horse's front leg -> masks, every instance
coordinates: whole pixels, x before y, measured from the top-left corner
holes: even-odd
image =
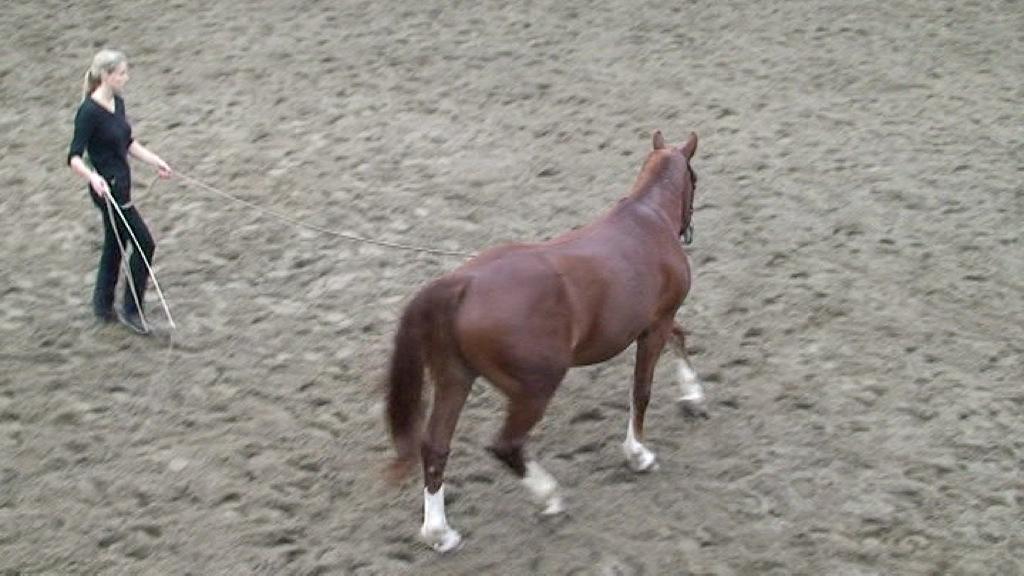
[[[655,367],[672,329],[672,321],[670,319],[656,324],[642,334],[637,340],[637,350],[634,379],[630,407],[630,415],[623,449],[629,467],[638,473],[657,469],[656,456],[642,444],[645,413],[649,402]]]
[[[692,416],[708,417],[703,384],[700,381],[696,372],[689,361],[685,346],[685,335],[681,326],[674,324],[671,333],[672,348],[677,358],[678,366],[678,377],[681,390],[679,401],[685,413]]]

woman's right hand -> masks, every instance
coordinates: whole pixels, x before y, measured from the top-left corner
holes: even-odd
[[[102,199],[108,196],[110,191],[109,186],[105,179],[96,172],[93,172],[89,177],[90,187],[94,194],[100,199]]]

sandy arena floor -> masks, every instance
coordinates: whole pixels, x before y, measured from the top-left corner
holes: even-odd
[[[766,2],[549,1],[525,2],[208,1],[68,2],[15,0],[0,10],[0,158],[0,575],[644,574],[789,575],[1024,575],[1024,187],[1024,6],[1020,1]],[[697,422],[680,414],[668,361],[659,368],[647,431],[662,470],[634,477],[621,458],[632,356],[571,372],[529,448],[568,490],[568,515],[542,521],[517,482],[483,451],[501,421],[502,398],[480,380],[459,425],[448,470],[449,519],[467,538],[462,550],[443,558],[416,542],[422,508],[418,478],[399,489],[385,488],[378,473],[391,454],[377,393],[401,305],[426,281],[458,265],[461,259],[364,245],[292,226],[179,179],[154,184],[148,167],[135,162],[136,199],[157,240],[156,273],[179,327],[172,337],[139,338],[116,326],[95,326],[89,304],[101,236],[98,215],[64,162],[83,72],[96,49],[107,44],[127,51],[132,67],[126,97],[136,136],[184,174],[241,198],[328,230],[445,249],[472,251],[506,240],[542,240],[598,217],[631,187],[656,127],[677,144],[692,130],[699,133],[694,289],[680,313],[710,395],[711,419]]]

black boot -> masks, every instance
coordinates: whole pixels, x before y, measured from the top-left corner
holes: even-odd
[[[96,288],[93,295],[92,309],[97,322],[103,324],[117,322],[117,316],[114,312],[113,300],[114,302],[113,286],[108,283],[103,277],[102,269],[100,273],[101,278],[98,280]]]
[[[112,323],[117,321],[117,317],[112,310],[104,310],[94,309],[94,314],[97,323],[102,324],[107,324]]]
[[[142,316],[134,306],[125,306],[119,321],[134,332],[141,335],[147,335],[151,332],[148,327],[144,322]]]

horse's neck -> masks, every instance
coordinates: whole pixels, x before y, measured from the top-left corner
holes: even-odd
[[[670,228],[677,228],[681,225],[679,221],[682,210],[682,199],[678,191],[674,190],[667,179],[655,178],[642,182],[638,182],[627,201],[623,203],[622,208],[640,217],[644,217],[651,212],[658,214]]]
[[[672,175],[673,167],[671,161],[665,156],[651,156],[645,164],[631,192],[630,197],[639,203],[661,212],[675,225],[679,224],[682,207],[682,197],[672,184]]]

